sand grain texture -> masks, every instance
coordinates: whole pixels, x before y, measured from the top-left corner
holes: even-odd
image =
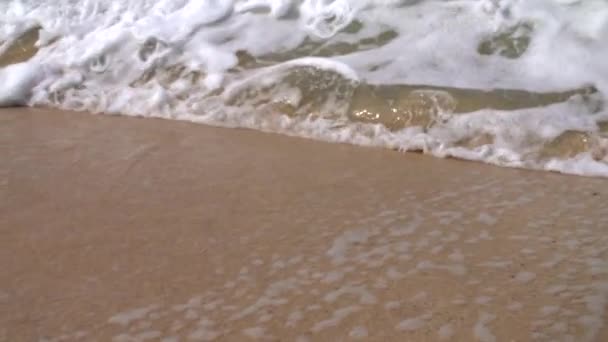
[[[277,340],[322,341],[354,339],[380,341],[474,341],[607,341],[605,308],[608,301],[608,211],[605,204],[608,188],[605,180],[509,169],[375,149],[322,143],[244,130],[212,128],[188,123],[63,112],[43,109],[7,109],[0,111],[0,341],[92,341]]]

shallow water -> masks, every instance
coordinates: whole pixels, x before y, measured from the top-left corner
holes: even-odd
[[[604,180],[489,167],[416,155],[401,156],[387,151],[326,144],[249,131],[218,129],[176,122],[79,115],[58,110],[2,110],[0,130],[0,149],[7,158],[0,168],[4,173],[6,196],[0,196],[0,265],[0,340],[13,341],[266,341],[346,341],[360,338],[373,341],[607,341],[608,267],[608,209],[605,204],[608,186]]]
[[[583,175],[608,176],[608,138],[601,128],[608,119],[604,101],[608,86],[608,4],[603,0],[555,1],[467,0],[455,1],[293,0],[121,1],[105,0],[11,1],[0,3],[0,67],[0,80],[6,85],[0,93],[0,105],[24,104],[99,112],[185,120],[230,127],[245,127],[329,141],[420,151],[442,157],[450,156],[507,166],[543,169]]]

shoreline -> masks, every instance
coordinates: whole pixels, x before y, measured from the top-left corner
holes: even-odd
[[[50,109],[0,109],[0,150],[7,161],[0,169],[4,195],[0,202],[0,258],[3,270],[0,281],[0,340],[114,340],[174,338],[200,340],[326,340],[347,339],[433,341],[438,340],[551,340],[555,338],[597,341],[608,340],[605,312],[608,295],[608,236],[608,210],[601,204],[608,193],[608,184],[602,179],[497,167],[485,164],[341,144],[333,144],[242,129],[218,128],[184,122],[74,113]]]

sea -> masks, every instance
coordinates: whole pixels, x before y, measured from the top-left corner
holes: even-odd
[[[608,0],[46,0],[6,0],[0,2],[0,106],[36,106],[97,113],[180,120],[217,126],[246,128],[325,141],[419,152],[435,156],[474,160],[501,166],[553,171],[586,176],[608,177],[608,109],[605,104],[608,89]]]

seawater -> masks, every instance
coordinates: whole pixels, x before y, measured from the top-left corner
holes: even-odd
[[[608,110],[604,104],[608,88],[608,1],[602,0],[260,0],[11,0],[0,2],[0,105],[51,106],[62,109],[183,120],[228,127],[243,127],[329,141],[423,152],[437,156],[478,160],[502,166],[531,168],[594,176],[608,176]]]

